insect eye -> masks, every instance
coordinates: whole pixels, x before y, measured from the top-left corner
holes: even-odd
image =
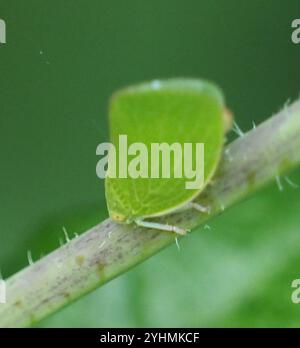
[[[112,217],[115,221],[120,222],[125,222],[126,219],[125,216],[124,216],[120,214],[112,214]]]

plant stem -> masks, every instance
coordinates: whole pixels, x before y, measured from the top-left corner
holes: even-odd
[[[172,233],[164,232],[141,228],[134,225],[120,225],[108,219],[31,265],[6,280],[7,304],[0,304],[0,327],[23,327],[32,325],[64,306],[128,270],[135,265],[143,261],[168,245],[174,242],[176,236]],[[191,229],[196,227],[220,213],[226,208],[254,192],[264,184],[297,165],[300,161],[300,99],[272,117],[257,128],[252,130],[226,147],[218,170],[211,185],[198,197],[197,202],[211,207],[210,215],[202,214],[194,210],[190,210],[158,219],[158,221]]]

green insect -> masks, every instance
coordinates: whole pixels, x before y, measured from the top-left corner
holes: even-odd
[[[207,81],[195,79],[169,79],[158,80],[129,87],[117,92],[112,98],[109,111],[110,141],[115,146],[115,151],[109,152],[108,171],[105,180],[105,190],[108,209],[111,219],[121,223],[135,223],[140,226],[175,232],[181,234],[185,234],[187,230],[174,226],[150,221],[146,219],[173,213],[184,209],[193,208],[205,213],[210,209],[197,204],[193,201],[203,190],[210,181],[215,172],[219,162],[224,144],[225,134],[231,126],[232,118],[225,106],[223,96],[218,87]],[[204,156],[203,160],[204,168],[201,186],[187,188],[187,182],[191,179],[185,175],[180,176],[185,159],[183,155],[186,144],[204,144]],[[144,144],[139,147],[133,147],[128,157],[134,161],[129,164],[134,169],[135,177],[125,174],[121,166],[129,162],[120,144],[120,136],[126,136],[126,147],[135,144]],[[154,154],[153,143],[156,149],[162,150],[161,144],[175,144],[169,157],[162,157],[162,151],[153,164],[150,154]],[[164,178],[161,171],[168,159],[170,166],[169,176]],[[198,166],[199,153],[191,157],[189,165],[194,168]],[[141,155],[149,154],[142,165]],[[118,176],[111,175],[121,171],[124,173]]]

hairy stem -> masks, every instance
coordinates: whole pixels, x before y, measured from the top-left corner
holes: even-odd
[[[6,281],[7,304],[0,304],[0,327],[21,327],[30,326],[66,305],[70,302],[89,292],[151,256],[168,245],[174,242],[175,234],[142,228],[134,225],[120,225],[108,219],[48,255],[40,260],[12,276]],[[161,218],[156,221],[172,224],[186,228],[193,229],[221,212],[244,197],[249,195],[277,176],[294,167],[300,162],[300,99],[284,109],[257,128],[252,130],[226,147],[217,173],[212,183],[197,200],[198,203],[211,207],[211,214],[207,215],[191,210]]]

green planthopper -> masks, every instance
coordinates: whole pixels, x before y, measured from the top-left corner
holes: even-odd
[[[206,80],[177,78],[176,79],[158,80],[129,87],[115,93],[111,100],[109,112],[110,141],[113,146],[108,155],[108,168],[105,180],[105,190],[108,209],[111,219],[121,223],[134,223],[141,226],[185,234],[186,230],[176,226],[149,221],[152,218],[191,208],[196,209],[203,213],[207,213],[209,209],[193,202],[211,180],[215,172],[219,162],[224,144],[225,134],[231,126],[232,120],[231,114],[225,106],[223,95],[219,88]]]

